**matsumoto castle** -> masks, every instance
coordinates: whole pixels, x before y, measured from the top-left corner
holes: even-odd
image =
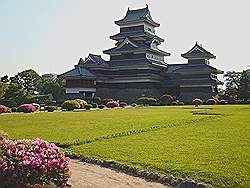
[[[181,54],[182,57],[187,59],[189,63],[183,64],[169,64],[163,60],[165,56],[170,56],[170,53],[159,49],[159,45],[165,40],[155,34],[155,28],[161,25],[152,20],[148,7],[142,9],[132,10],[128,9],[124,18],[115,22],[120,28],[120,32],[109,37],[115,41],[115,47],[102,51],[110,56],[110,60],[105,62],[100,55],[89,54],[85,59],[80,58],[78,64],[72,69],[60,75],[67,82],[65,83],[67,98],[86,97],[92,97],[96,96],[104,98],[112,98],[127,102],[134,102],[139,96],[149,96],[158,98],[166,93],[170,94],[179,100],[184,102],[188,102],[197,97],[205,100],[218,93],[217,85],[222,83],[217,78],[217,74],[221,74],[224,72],[209,65],[209,60],[217,57],[196,43],[192,49],[185,53]]]

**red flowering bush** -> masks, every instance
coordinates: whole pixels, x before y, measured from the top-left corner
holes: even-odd
[[[6,106],[2,105],[0,105],[0,113],[7,113],[8,109]]]
[[[54,183],[55,185],[60,186],[66,185],[71,173],[70,168],[70,158],[65,157],[64,153],[60,152],[59,148],[55,144],[46,142],[46,141],[40,139],[24,140],[17,140],[15,141],[4,139],[0,141],[0,178],[1,186],[6,187],[21,187],[29,185]]]
[[[192,102],[193,105],[198,106],[202,104],[203,102],[201,99],[197,98],[195,98]]]
[[[36,107],[35,107],[31,104],[23,104],[21,105],[17,108],[17,109],[18,112],[22,112],[27,113],[35,112],[36,111]]]
[[[40,109],[40,105],[36,103],[32,103],[32,105],[37,109],[35,110],[39,110]]]
[[[119,102],[115,101],[109,101],[111,102],[107,102],[106,107],[108,108],[112,108],[119,107]]]

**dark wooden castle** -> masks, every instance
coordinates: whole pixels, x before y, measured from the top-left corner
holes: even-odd
[[[162,95],[166,93],[173,95],[179,100],[185,102],[190,102],[193,98],[198,97],[205,100],[218,93],[217,85],[222,83],[217,78],[217,74],[222,74],[223,72],[209,65],[209,59],[216,57],[196,43],[194,47],[186,53],[180,55],[184,58],[188,59],[188,64],[167,64],[164,60],[164,56],[170,56],[170,53],[160,50],[159,45],[165,40],[156,35],[155,28],[161,25],[152,20],[148,7],[135,10],[128,10],[124,18],[114,23],[120,27],[120,33],[109,37],[116,41],[114,48],[102,51],[106,54],[110,55],[110,61],[103,60],[99,55],[90,54],[86,59],[81,58],[75,68],[60,75],[66,80],[66,93],[69,98],[88,97],[92,97],[96,96],[100,97],[117,99],[128,102],[134,102],[139,96],[149,96],[158,98]]]

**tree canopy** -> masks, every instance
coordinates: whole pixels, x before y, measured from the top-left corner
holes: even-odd
[[[223,97],[228,100],[231,101],[243,100],[246,101],[250,100],[250,69],[246,70],[242,71],[244,72],[240,72],[230,71],[225,74],[224,75],[226,82],[226,86],[225,93]]]

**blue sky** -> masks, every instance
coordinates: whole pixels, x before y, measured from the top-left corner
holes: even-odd
[[[89,1],[79,0],[0,0],[0,76],[7,75],[13,75],[20,71],[31,68],[41,74],[46,73],[62,73],[72,68],[78,61],[80,57],[84,58],[90,53],[101,54],[106,60],[109,57],[102,54],[102,50],[114,47],[114,42],[108,36],[118,33],[119,29],[113,22],[124,16],[128,7],[132,9],[145,7],[146,2],[149,6],[153,19],[161,24],[156,33],[166,41],[161,45],[161,49],[171,52],[172,56],[165,59],[167,63],[186,62],[180,55],[190,49],[196,41],[202,45],[217,56],[216,60],[212,61],[212,65],[223,70],[242,70],[250,67],[249,59],[250,31],[249,20],[250,16],[248,0],[233,1],[223,0],[212,0],[208,1],[194,0],[183,1],[179,0],[150,0],[111,0],[103,1],[93,0]]]

